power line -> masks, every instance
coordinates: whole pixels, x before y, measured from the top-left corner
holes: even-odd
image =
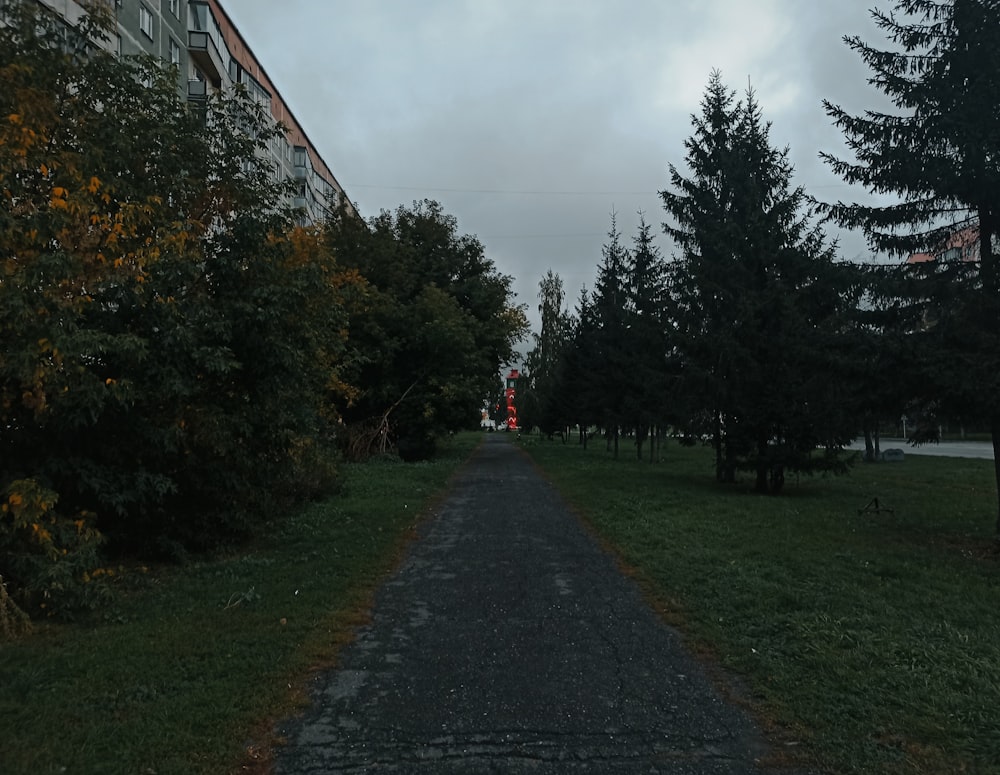
[[[346,189],[367,189],[391,191],[404,191],[430,193],[457,193],[526,196],[565,196],[576,197],[599,196],[660,197],[660,191],[646,191],[624,190],[612,191],[590,190],[501,189],[428,186],[408,186],[352,183],[344,182]],[[837,189],[851,189],[856,187],[845,183],[837,184],[820,184],[816,185],[800,184],[805,191]]]
[[[600,233],[574,233],[552,234],[525,234],[521,235],[517,234],[503,235],[486,235],[480,236],[480,239],[489,239],[493,240],[498,239],[566,239],[581,238],[604,237],[608,236],[606,232]]]
[[[514,195],[544,195],[567,196],[658,196],[658,192],[640,191],[592,191],[493,189],[442,187],[394,186],[387,186],[372,184],[359,184],[344,182],[345,188],[361,188],[389,190],[461,193],[499,194]]]

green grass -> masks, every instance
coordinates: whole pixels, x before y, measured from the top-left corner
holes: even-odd
[[[849,477],[789,480],[781,497],[751,495],[748,482],[725,488],[714,483],[711,449],[667,447],[665,461],[657,465],[612,459],[597,442],[588,449],[525,438],[521,443],[595,530],[635,572],[668,618],[686,633],[691,645],[739,677],[744,698],[787,749],[841,773],[1000,773],[1000,557],[993,539],[996,505],[992,462],[913,456],[898,464],[858,465]],[[874,498],[894,511],[858,514]]]
[[[302,687],[310,669],[330,664],[353,626],[358,623],[374,585],[392,565],[405,537],[480,439],[479,434],[459,434],[434,462],[418,464],[379,462],[343,467],[343,493],[275,523],[273,530],[252,549],[218,560],[151,572],[125,594],[94,623],[38,626],[33,635],[0,646],[0,769],[4,775],[66,773],[186,775],[233,772],[267,745],[272,721],[294,711],[303,698]]]

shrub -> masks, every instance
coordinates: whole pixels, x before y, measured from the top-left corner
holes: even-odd
[[[49,614],[66,613],[81,609],[92,609],[108,597],[109,590],[101,577],[107,574],[100,567],[99,548],[104,538],[94,526],[94,515],[82,511],[73,517],[61,515],[56,509],[58,495],[30,478],[10,482],[0,493],[0,576],[12,584],[15,598],[26,611]],[[13,617],[21,608],[15,605]]]

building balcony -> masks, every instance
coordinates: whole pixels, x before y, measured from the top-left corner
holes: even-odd
[[[221,56],[209,32],[188,31],[188,53],[197,66],[217,89],[221,86],[224,75],[228,75]]]
[[[188,81],[187,88],[187,97],[189,101],[206,101],[208,93],[208,86],[207,82],[193,79]]]

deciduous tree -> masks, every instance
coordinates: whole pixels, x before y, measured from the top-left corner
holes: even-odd
[[[77,28],[68,28],[36,2],[6,2],[0,29],[0,315],[0,575],[30,604],[54,604],[54,597],[81,589],[102,533],[118,548],[206,547],[244,535],[282,495],[302,496],[320,485],[323,456],[313,453],[328,440],[333,423],[326,394],[337,382],[346,319],[341,299],[350,280],[318,235],[294,228],[296,214],[284,205],[287,184],[276,179],[263,151],[282,130],[244,93],[220,95],[195,112],[177,94],[176,72],[154,58],[117,58],[94,44],[108,29],[99,3]]]
[[[523,309],[512,303],[511,278],[500,274],[477,238],[459,233],[456,218],[445,213],[439,204],[428,200],[362,221],[346,211],[338,213],[326,226],[340,262],[359,272],[367,284],[351,310],[347,381],[357,388],[357,395],[341,406],[342,416],[353,429],[357,453],[364,454],[379,438],[393,439],[407,458],[420,459],[433,453],[435,435],[476,424],[484,398],[492,394],[500,367],[513,359],[515,345],[527,329]]]

